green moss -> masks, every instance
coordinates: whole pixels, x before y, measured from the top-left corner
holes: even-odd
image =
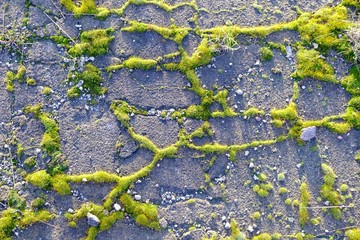
[[[307,184],[304,182],[303,182],[300,187],[300,197],[301,199],[299,207],[299,221],[301,226],[304,226],[307,222],[308,224],[309,218],[308,208],[310,197],[310,193]]]
[[[252,117],[262,115],[263,115],[266,113],[262,110],[260,110],[254,107],[250,107],[250,108],[244,111],[243,115],[248,117]]]
[[[342,85],[345,87],[346,91],[353,95],[360,95],[360,73],[359,69],[355,66],[353,66],[350,70],[350,74],[342,80]]]
[[[45,205],[45,201],[44,199],[39,197],[39,198],[34,199],[31,203],[31,207],[33,210],[37,210],[42,209]]]
[[[144,59],[136,57],[130,57],[130,58],[126,60],[121,64],[125,67],[129,69],[139,69],[148,70],[155,67],[157,65],[157,61],[152,59]]]
[[[269,47],[262,47],[261,49],[260,47],[260,51],[261,57],[259,58],[263,61],[268,61],[272,59],[274,55],[273,54],[273,53]]]
[[[355,110],[360,112],[360,96],[356,97],[351,98],[348,104],[351,107],[355,109]]]
[[[24,113],[33,113],[37,119],[39,119],[42,124],[43,124],[45,128],[45,132],[42,138],[40,145],[42,149],[46,151],[49,155],[49,156],[54,157],[60,152],[61,152],[61,148],[59,132],[59,128],[57,123],[54,119],[50,118],[48,114],[41,111],[42,106],[40,105],[37,105],[33,106],[28,106],[24,108]]]
[[[8,208],[0,213],[0,238],[6,240],[10,240],[14,229],[16,228],[24,228],[37,222],[45,222],[55,217],[49,212],[45,210],[35,211],[25,210],[21,211],[17,209],[12,208]]]
[[[360,239],[360,228],[355,228],[351,229],[345,231],[345,236],[350,240],[355,240]]]
[[[191,57],[187,56],[186,52],[182,52],[182,58],[178,66],[178,69],[182,71],[184,73],[192,69],[208,64],[211,60],[212,56],[212,52],[207,38],[204,38],[199,45],[192,56]]]
[[[252,218],[255,220],[257,220],[261,218],[261,213],[259,212],[254,212],[251,217]]]
[[[269,191],[273,189],[273,187],[271,183],[263,183],[259,185],[258,184],[254,185],[253,190],[255,192],[261,197],[267,197],[269,195]]]
[[[272,240],[272,236],[270,234],[266,233],[262,233],[262,234],[257,235],[252,238],[252,240]]]
[[[71,189],[69,185],[66,180],[67,180],[65,176],[59,174],[55,176],[51,179],[51,183],[53,190],[54,190],[60,195],[68,195],[71,193]]]
[[[320,224],[321,222],[321,218],[319,217],[317,218],[312,218],[310,221],[310,223],[316,226]]]
[[[100,222],[100,226],[99,227],[100,231],[104,231],[110,229],[112,227],[116,220],[120,220],[123,219],[124,215],[123,212],[114,212],[110,214],[101,218]]]
[[[37,84],[36,80],[32,78],[27,78],[26,81],[27,85],[32,86],[36,86]]]
[[[290,198],[286,198],[288,199],[285,199],[284,203],[286,204],[284,205],[290,206],[292,204],[292,200]]]
[[[24,162],[25,166],[29,168],[29,169],[33,169],[36,165],[36,161],[34,156],[26,158]]]
[[[324,183],[321,187],[320,192],[321,197],[329,201],[332,205],[336,206],[340,206],[344,203],[344,199],[342,197],[337,191],[333,189],[333,185],[335,184],[336,176],[334,172],[331,167],[324,163],[322,165],[321,163],[322,170],[324,177],[323,176]],[[339,208],[331,208],[332,214],[335,219],[339,219],[341,216],[341,212]]]
[[[123,194],[120,198],[120,200],[124,206],[125,207],[125,211],[130,214],[135,218],[136,223],[142,226],[145,226],[154,229],[160,229],[160,224],[159,226],[158,220],[157,209],[155,205],[142,203],[133,200],[131,196],[127,194]]]
[[[35,212],[27,210],[25,210],[23,214],[23,216],[19,222],[19,226],[22,227],[22,228],[32,224],[39,221],[44,222],[48,221],[55,217],[54,215],[49,212],[45,210],[40,210]]]
[[[95,1],[96,0],[83,0],[81,1],[79,6],[76,5],[73,0],[60,0],[60,3],[65,6],[66,9],[74,13],[75,17],[79,17],[83,15],[84,14],[93,14],[100,19],[105,19],[110,14],[109,10],[103,7],[97,7]]]
[[[302,13],[296,21],[296,28],[300,34],[302,40],[309,44],[312,41],[314,41],[320,45],[319,48],[334,48],[339,50],[343,47],[346,42],[346,38],[338,37],[338,33],[342,30],[346,30],[349,25],[347,18],[347,10],[343,5],[339,5],[334,7],[325,7],[320,9],[313,14],[309,13]]]
[[[297,106],[295,103],[291,102],[290,103],[285,109],[273,109],[270,111],[271,117],[275,119],[286,120],[294,120],[298,117],[297,112]]]
[[[74,98],[78,97],[82,94],[83,94],[87,93],[92,95],[93,96],[101,95],[105,94],[107,90],[106,88],[101,86],[103,80],[101,75],[101,71],[95,66],[90,63],[89,63],[84,66],[84,70],[81,72],[76,72],[74,75],[71,71],[68,76],[68,81],[71,81],[74,86],[70,88],[67,92],[67,96],[70,98]],[[72,76],[75,75],[75,77]]]
[[[34,173],[28,175],[25,179],[27,181],[36,186],[41,187],[39,188],[49,189],[51,185],[51,176],[45,171],[47,170],[41,170]]]
[[[15,190],[10,190],[10,192],[8,194],[8,203],[9,207],[16,209],[24,210],[26,205],[25,199],[18,194]]]
[[[52,89],[50,87],[46,86],[45,86],[42,91],[42,94],[46,95],[50,95],[52,93]]]
[[[282,195],[287,193],[290,191],[288,189],[284,187],[280,187],[278,191],[279,194]]]
[[[56,44],[60,44],[61,46],[67,48],[65,49],[69,49],[70,47],[70,39],[60,35],[58,36],[50,36],[50,40],[54,41]]]
[[[279,173],[277,176],[278,181],[282,181],[285,180],[285,174],[283,173]]]
[[[202,120],[206,120],[210,118],[211,114],[210,110],[203,106],[199,105],[191,105],[186,109],[185,114],[187,117]]]
[[[360,162],[360,150],[358,150],[356,154],[355,159],[356,161]]]
[[[68,50],[69,54],[75,57],[86,54],[87,55],[92,56],[96,56],[106,54],[108,51],[108,47],[110,43],[115,39],[112,35],[115,29],[109,28],[106,29],[98,29],[86,31],[82,32],[81,36],[80,37],[81,42],[76,44]]]
[[[339,134],[344,134],[351,130],[351,125],[348,123],[339,123],[331,122],[328,122],[324,123],[324,127],[325,126],[332,131]]]
[[[310,77],[319,80],[330,82],[338,82],[334,75],[334,69],[327,63],[321,57],[320,53],[314,49],[308,50],[302,48],[298,51],[296,56],[297,58],[297,70],[291,76],[302,79],[306,77]]]
[[[16,80],[22,83],[25,81],[26,68],[22,65],[21,64],[17,72],[18,73],[11,72],[13,71],[8,71],[5,76],[4,81],[4,82],[6,85],[6,90],[10,92],[13,92],[14,90],[14,83]]]
[[[346,111],[346,113],[343,118],[348,123],[353,127],[359,130],[360,130],[360,111],[356,111],[353,107],[348,107]]]
[[[281,53],[285,55],[286,53],[286,48],[283,44],[274,42],[268,42],[267,45],[270,49],[276,49],[280,50]]]

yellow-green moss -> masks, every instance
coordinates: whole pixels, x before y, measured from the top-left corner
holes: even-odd
[[[47,170],[41,170],[34,173],[28,175],[25,179],[25,180],[38,187],[46,189],[50,188],[51,184],[51,176],[45,171]]]
[[[83,93],[88,93],[94,96],[101,95],[105,94],[107,90],[106,88],[101,86],[101,85],[103,81],[101,74],[101,72],[97,67],[90,63],[89,63],[84,66],[84,70],[81,72],[74,72],[76,73],[70,72],[68,76],[68,81],[71,81],[74,86],[70,88],[67,92],[67,96],[70,98],[74,98],[78,97]],[[82,85],[80,86],[77,85]]]
[[[338,82],[334,75],[334,70],[326,61],[322,59],[320,53],[313,49],[309,50],[302,48],[297,52],[296,59],[297,57],[297,70],[291,76],[302,79],[306,77],[309,77],[324,81],[331,82]]]
[[[50,87],[46,86],[45,86],[42,91],[42,94],[46,95],[50,95],[52,93],[52,89]]]
[[[250,107],[250,108],[244,111],[243,114],[244,116],[251,117],[262,115],[266,114],[265,113],[264,111],[254,107]]]
[[[296,28],[299,33],[301,37],[305,42],[309,43],[313,41],[317,42],[320,46],[320,48],[328,48],[332,47],[337,48],[341,48],[346,43],[346,39],[337,37],[340,30],[345,30],[349,26],[349,22],[347,20],[347,8],[341,5],[333,7],[325,7],[320,9],[313,14],[309,13],[302,13],[296,21]]]
[[[25,81],[26,68],[22,65],[21,64],[17,72],[18,73],[11,72],[13,71],[8,71],[5,76],[4,81],[4,82],[6,85],[6,90],[10,92],[13,92],[14,90],[14,83],[16,80],[22,83]]]
[[[268,61],[272,59],[274,55],[270,48],[268,47],[263,47],[261,48],[260,49],[260,55],[261,53],[260,59],[263,61]]]
[[[113,28],[109,28],[105,29],[98,29],[86,31],[82,32],[80,38],[81,42],[76,44],[68,50],[69,54],[75,57],[77,56],[84,55],[94,56],[106,54],[108,51],[108,47],[110,43],[114,40],[114,38],[111,33],[115,32]]]
[[[324,177],[323,176],[324,183],[321,187],[320,192],[321,197],[322,197],[327,200],[333,205],[335,206],[339,206],[343,204],[344,203],[344,199],[343,198],[337,191],[333,189],[333,185],[335,184],[336,176],[334,172],[331,167],[324,163],[321,166]],[[341,216],[341,212],[339,208],[331,208],[332,214],[335,219],[339,219]]]
[[[300,187],[300,197],[301,199],[299,207],[299,221],[301,226],[304,226],[307,222],[308,224],[309,218],[308,208],[310,197],[310,193],[307,184],[304,182],[303,182]]]
[[[272,236],[270,234],[266,233],[262,233],[262,234],[257,235],[252,238],[252,240],[272,240]]]
[[[101,7],[97,7],[95,1],[96,0],[83,0],[80,2],[80,6],[76,5],[73,0],[60,0],[60,3],[69,11],[73,12],[76,17],[79,17],[84,14],[93,14],[97,17],[101,19],[105,19],[110,13],[110,12],[107,8]]]
[[[342,80],[342,85],[345,87],[346,91],[353,95],[360,95],[360,72],[358,68],[358,67],[355,66],[350,69],[350,74]]]
[[[355,228],[351,229],[345,231],[345,236],[350,240],[356,240],[360,239],[360,228]]]
[[[148,70],[157,66],[157,61],[152,59],[144,59],[137,57],[130,57],[130,58],[126,60],[121,64],[125,67],[129,69],[139,69]]]
[[[297,106],[294,102],[290,102],[290,104],[284,109],[275,109],[271,110],[270,115],[271,113],[272,118],[276,119],[285,120],[295,120],[297,117]]]
[[[135,218],[136,223],[142,226],[146,226],[153,229],[160,229],[160,224],[159,226],[158,218],[157,209],[155,205],[143,203],[138,202],[133,200],[131,196],[127,194],[123,194],[120,198],[120,200],[124,206],[125,207],[125,211],[130,214]]]

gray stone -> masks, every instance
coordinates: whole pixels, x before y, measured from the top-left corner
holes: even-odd
[[[88,221],[87,220],[88,225],[95,227],[99,225],[100,221],[97,216],[94,215],[90,213],[87,213],[87,217]]]
[[[303,129],[302,130],[300,138],[304,141],[308,141],[316,137],[316,127],[314,126],[310,126],[312,127],[308,127]]]

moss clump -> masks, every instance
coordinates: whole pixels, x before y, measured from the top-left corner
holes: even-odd
[[[160,224],[159,226],[157,210],[156,205],[141,203],[133,200],[131,196],[127,194],[125,194],[120,197],[120,201],[121,201],[125,208],[125,211],[133,216],[137,224],[148,227],[154,229],[160,229]]]
[[[251,217],[252,219],[257,220],[261,218],[261,213],[259,212],[254,212]]]
[[[31,203],[31,208],[34,210],[38,210],[43,208],[45,204],[45,200],[44,199],[39,197],[39,198],[34,199]]]
[[[360,162],[360,150],[358,150],[356,154],[355,159],[356,161]]]
[[[173,41],[177,43],[179,45],[181,45],[182,41],[187,34],[188,36],[188,31],[191,29],[180,27],[178,27],[174,24],[167,28],[165,27],[161,27],[156,25],[143,23],[136,21],[128,21],[129,25],[130,26],[122,28],[122,31],[135,32],[140,32],[153,31],[159,33],[164,39],[168,39]]]
[[[357,0],[342,0],[342,4],[345,6],[356,7],[356,8],[360,8],[360,2]]]
[[[201,127],[200,127],[190,134],[190,138],[192,138],[196,137],[201,138],[207,134],[207,135],[212,136],[213,133],[211,129],[210,128],[210,123],[207,121],[203,123]]]
[[[292,102],[284,109],[274,109],[270,111],[271,116],[275,119],[286,120],[294,120],[298,117],[297,112],[297,105],[293,102]]]
[[[349,107],[351,107],[357,111],[360,111],[360,96],[356,96],[358,97],[354,97],[350,99],[349,104],[348,102]]]
[[[25,81],[26,68],[22,65],[21,64],[17,72],[18,73],[11,72],[13,71],[8,71],[5,76],[4,81],[4,82],[6,85],[6,90],[10,92],[13,92],[14,90],[14,83],[16,80],[22,83]]]
[[[60,35],[58,36],[50,36],[50,40],[54,41],[56,44],[60,44],[61,46],[66,48],[66,49],[70,48],[70,39]]]
[[[18,194],[15,190],[11,190],[8,195],[8,203],[9,207],[21,210],[24,210],[26,205],[25,199]]]
[[[287,193],[290,191],[288,189],[284,187],[280,187],[278,191],[279,194],[282,195]]]
[[[130,127],[130,118],[129,114],[132,113],[137,114],[141,114],[146,115],[147,113],[148,112],[144,110],[140,110],[135,107],[130,105],[125,101],[118,100],[112,102],[110,108],[113,112],[114,114],[121,123],[122,125],[126,127]]]
[[[25,166],[29,168],[29,169],[33,169],[36,165],[36,161],[34,156],[26,158],[24,162]]]
[[[41,170],[34,173],[28,175],[25,179],[27,181],[36,186],[41,187],[39,188],[49,189],[51,185],[51,176],[45,171],[47,170]]]
[[[116,220],[119,220],[123,219],[124,215],[124,213],[122,212],[114,212],[110,214],[101,218],[100,222],[100,226],[99,227],[100,231],[104,231],[110,229],[112,227]]]
[[[285,55],[286,53],[286,48],[283,44],[279,43],[272,42],[268,42],[267,45],[270,49],[276,49],[280,50],[281,53]]]
[[[345,231],[345,236],[350,240],[355,240],[360,239],[360,228],[353,228],[355,229],[350,229]]]
[[[342,30],[346,30],[349,25],[347,18],[347,8],[341,5],[333,7],[325,7],[320,9],[313,14],[309,13],[302,13],[296,21],[296,28],[299,32],[302,39],[307,43],[314,41],[319,44],[319,47],[325,49],[333,47],[338,50],[344,50],[344,46],[347,42],[344,37],[338,37],[338,33]]]
[[[244,111],[243,115],[249,117],[254,117],[256,116],[263,115],[266,113],[262,110],[258,109],[254,107],[250,107],[250,108]]]
[[[11,236],[15,228],[24,228],[37,222],[45,222],[55,217],[49,212],[45,210],[35,211],[25,210],[21,210],[13,208],[8,208],[0,213],[0,239],[8,240],[12,239]]]
[[[98,29],[86,31],[83,32],[80,37],[81,42],[76,44],[68,50],[69,54],[75,57],[86,54],[86,55],[93,56],[102,55],[107,53],[109,44],[115,39],[112,35],[112,34],[115,30],[112,28],[108,28],[106,29]]]
[[[201,105],[191,105],[186,109],[185,114],[187,117],[202,120],[206,120],[210,118],[211,116],[211,111],[207,108]]]
[[[255,192],[261,197],[267,197],[269,195],[269,191],[273,189],[273,187],[271,183],[260,183],[262,184],[257,185],[259,184],[254,185],[253,190]]]
[[[26,81],[27,85],[32,86],[36,86],[37,84],[36,80],[32,78],[27,78]]]
[[[71,87],[67,92],[67,96],[70,98],[75,98],[80,96],[81,94],[86,93],[90,94],[93,96],[101,95],[105,94],[107,90],[105,87],[101,87],[103,80],[101,75],[101,71],[91,63],[89,63],[84,66],[84,71],[82,72],[77,72],[75,73],[75,77],[73,79],[73,73],[69,73],[68,79],[76,86]]]
[[[331,82],[337,82],[337,81],[334,75],[334,69],[327,63],[321,57],[320,53],[315,50],[300,49],[296,55],[297,59],[297,70],[291,76],[302,79],[306,77],[309,77],[324,81]]]
[[[350,74],[342,80],[342,85],[345,87],[346,91],[353,95],[360,95],[360,73],[359,69],[355,66],[350,69]]]
[[[309,218],[308,208],[310,197],[310,193],[307,184],[304,182],[303,182],[300,187],[300,197],[301,199],[299,207],[299,221],[301,226],[304,226],[307,222],[308,224]]]
[[[259,58],[263,61],[268,61],[272,59],[274,55],[270,48],[268,47],[262,47],[261,49],[260,47],[260,51],[261,57]]]
[[[119,68],[124,67],[130,69],[138,69],[149,70],[156,67],[157,63],[157,61],[152,59],[144,59],[137,57],[130,57],[130,58],[125,60],[121,65],[113,66],[108,67],[107,70],[110,71],[115,70]]]
[[[42,94],[47,95],[49,95],[53,92],[51,88],[47,86],[45,86],[42,91]]]
[[[348,123],[341,123],[329,122],[325,122],[324,125],[326,127],[330,130],[336,133],[340,134],[344,134],[351,130],[351,125]]]
[[[37,105],[33,106],[28,106],[24,108],[24,113],[33,113],[37,119],[39,119],[45,128],[45,132],[42,138],[40,145],[41,147],[49,156],[54,157],[60,152],[61,152],[61,148],[59,132],[59,128],[57,123],[54,119],[50,118],[48,114],[41,111],[42,106],[40,105]]]
[[[266,233],[261,233],[263,234],[260,234],[256,236],[253,237],[252,240],[272,240],[272,236],[270,234]]]
[[[321,165],[322,171],[324,175],[323,180],[324,178],[324,183],[321,188],[320,193],[321,197],[322,197],[327,200],[333,205],[335,206],[339,206],[343,204],[344,202],[343,198],[337,191],[333,189],[333,185],[335,184],[336,176],[334,172],[331,167],[324,163],[322,164]],[[341,210],[338,208],[331,208],[332,214],[335,219],[339,219],[341,216]]]
[[[95,1],[96,0],[82,0],[79,7],[76,5],[73,0],[60,0],[60,3],[69,11],[73,12],[75,16],[75,17],[79,17],[83,15],[84,14],[93,14],[100,19],[104,19],[109,16],[110,12],[107,8],[101,7],[97,7]]]

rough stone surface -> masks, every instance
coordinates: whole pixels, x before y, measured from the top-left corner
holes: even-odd
[[[302,130],[300,137],[303,141],[308,141],[316,137],[316,127],[314,126],[310,126],[312,127],[308,127],[303,129]]]

